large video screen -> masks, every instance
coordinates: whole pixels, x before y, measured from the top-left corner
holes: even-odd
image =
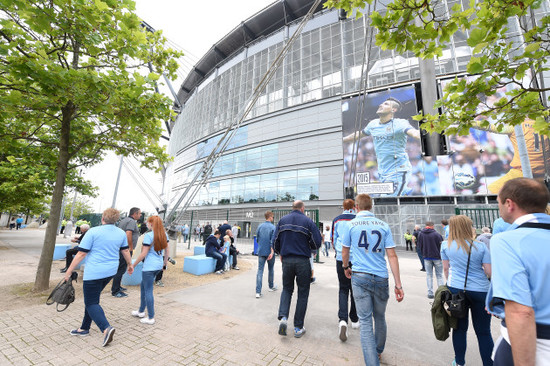
[[[438,157],[439,175],[440,185],[443,194],[497,194],[506,181],[514,178],[528,176],[530,171],[534,179],[544,179],[545,165],[550,163],[550,142],[548,138],[535,133],[533,127],[534,121],[526,118],[520,127],[506,126],[499,132],[490,120],[490,126],[486,128],[478,127],[470,129],[470,134],[463,136],[450,136],[448,140],[450,155]],[[480,96],[479,109],[491,108],[495,102],[504,97],[507,90],[504,86],[491,96]],[[520,154],[522,147],[526,148],[528,163],[521,161]],[[440,85],[443,89],[451,80],[443,80]],[[482,116],[477,120],[482,123]]]
[[[421,172],[426,164],[421,157],[420,132],[418,128],[418,122],[412,120],[412,116],[418,113],[414,86],[410,86],[380,92],[370,93],[365,96],[358,96],[342,101],[344,169],[344,187],[357,186],[357,193],[367,193],[375,197],[408,196],[425,194],[424,180]],[[428,165],[438,167],[434,161]]]

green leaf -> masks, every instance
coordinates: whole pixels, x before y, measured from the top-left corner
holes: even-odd
[[[467,41],[467,44],[471,47],[475,47],[480,43],[484,41],[487,35],[487,30],[483,28],[475,28],[470,31],[470,36]]]
[[[525,47],[525,53],[532,53],[536,51],[540,48],[540,42],[535,42],[530,44]]]

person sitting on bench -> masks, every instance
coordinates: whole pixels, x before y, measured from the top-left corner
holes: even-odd
[[[78,245],[74,246],[76,247],[71,248],[66,251],[66,267],[60,270],[61,273],[65,273],[69,267],[73,259],[74,255],[76,255],[78,251]],[[81,235],[72,239],[71,238],[71,242],[78,243],[80,243],[86,233],[90,228],[91,227],[87,224],[81,224],[80,229]]]

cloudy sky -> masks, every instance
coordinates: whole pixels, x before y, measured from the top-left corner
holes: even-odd
[[[273,0],[211,0],[207,2],[184,0],[136,0],[136,13],[146,22],[156,30],[162,30],[165,37],[169,40],[171,44],[176,45],[188,55],[182,59],[183,67],[189,68],[199,59],[219,40],[242,22],[275,1]],[[119,158],[113,154],[107,154],[104,162],[90,169],[85,173],[85,177],[99,187],[99,197],[89,199],[95,212],[100,212],[112,205],[119,164]],[[131,207],[136,206],[147,212],[154,212],[155,205],[151,202],[138,186],[127,170],[123,166],[115,207],[127,212]],[[140,173],[150,186],[155,190],[157,195],[162,195],[161,175],[146,169],[140,169]],[[178,89],[181,82],[181,74],[180,79],[174,82],[174,89]],[[133,160],[132,165],[139,168],[139,164]],[[149,194],[154,202],[156,199],[153,194]],[[169,93],[166,87],[165,93]]]

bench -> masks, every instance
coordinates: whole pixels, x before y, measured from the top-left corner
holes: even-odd
[[[194,254],[192,255],[201,255],[205,254],[205,246],[194,246]]]
[[[65,258],[66,256],[66,252],[71,246],[71,244],[55,244],[55,247],[53,255],[53,260],[61,260]]]
[[[199,276],[205,274],[214,272],[216,265],[216,260],[207,256],[203,254],[201,255],[188,256],[184,258],[183,271],[189,273]]]

